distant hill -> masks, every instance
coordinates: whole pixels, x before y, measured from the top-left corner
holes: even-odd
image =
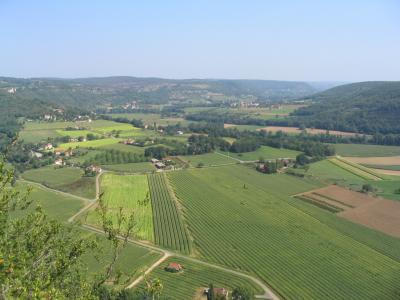
[[[293,113],[291,119],[291,123],[296,125],[300,124],[309,127],[313,127],[332,130],[350,131],[369,134],[379,133],[384,134],[400,134],[400,82],[363,82],[339,86],[313,95],[305,99],[312,102],[312,105],[300,109]]]
[[[16,93],[22,99],[35,99],[56,103],[60,105],[75,106],[86,108],[92,108],[100,105],[119,104],[129,101],[136,101],[154,104],[172,102],[207,103],[211,101],[257,101],[261,102],[289,100],[310,95],[318,91],[308,83],[302,82],[297,82],[262,80],[191,79],[178,80],[155,78],[120,77],[114,77],[70,79],[42,78],[21,79],[15,78],[0,77],[0,92],[13,87],[18,88]]]

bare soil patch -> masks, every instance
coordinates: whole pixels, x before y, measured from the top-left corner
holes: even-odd
[[[272,132],[276,132],[280,131],[288,133],[298,133],[298,134],[302,132],[303,131],[296,127],[292,127],[272,126],[268,126],[263,128],[257,129],[259,131],[263,130]],[[346,136],[354,136],[358,134],[350,132],[345,132],[339,131],[331,130],[330,129],[329,134],[333,135]],[[324,129],[318,129],[308,128],[307,127],[306,132],[310,134],[324,134],[328,131]]]
[[[342,157],[345,159],[354,163],[362,164],[375,165],[400,165],[400,156],[391,156],[387,157]]]
[[[237,125],[234,124],[224,123],[224,128],[229,128],[237,126]]]
[[[368,227],[385,233],[396,237],[400,237],[400,202],[383,199],[377,199],[377,200],[365,205],[361,206],[357,208],[344,211],[339,213],[338,215],[353,222],[361,224]]]
[[[332,185],[327,187],[316,190],[309,192],[320,194],[328,198],[334,199],[353,207],[358,207],[365,204],[375,201],[376,199],[365,194],[348,190],[336,185]]]
[[[366,194],[352,191],[335,185],[332,185],[327,187],[307,192],[296,196],[304,196],[324,204],[328,207],[334,206],[340,209],[337,215],[351,221],[396,237],[400,237],[400,202],[384,199],[372,197]]]

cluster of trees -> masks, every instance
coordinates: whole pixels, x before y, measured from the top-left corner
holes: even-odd
[[[187,128],[177,125],[172,126],[174,129],[187,130],[200,134],[201,135],[192,135],[189,139],[190,145],[186,147],[187,151],[180,151],[176,154],[173,150],[164,149],[165,147],[159,149],[164,151],[170,155],[197,154],[209,152],[219,147],[223,151],[228,151],[238,153],[254,151],[263,145],[278,148],[283,148],[295,150],[303,152],[308,156],[316,158],[321,158],[334,154],[334,148],[324,143],[331,142],[335,138],[328,135],[311,135],[307,134],[291,135],[281,132],[276,133],[261,131],[240,131],[235,128],[224,128],[223,123],[206,123],[200,122],[189,124]],[[224,140],[223,137],[229,137],[237,139],[231,144]],[[336,137],[342,142],[344,140],[340,137]],[[197,138],[204,140],[195,142]],[[207,134],[207,137],[201,134]],[[204,147],[200,146],[202,142]]]
[[[139,128],[143,128],[144,126],[142,120],[138,119],[129,119],[121,117],[113,118],[112,116],[102,114],[104,115],[100,115],[100,118],[105,120],[114,121],[114,122],[130,124],[134,126]]]
[[[97,164],[115,164],[132,163],[143,162],[148,160],[141,154],[134,153],[130,152],[120,151],[112,149],[109,150],[105,150],[100,153],[96,154],[94,157],[90,158],[84,162],[84,165]]]
[[[229,143],[222,139],[223,138],[212,137],[204,135],[192,135],[188,138],[188,142],[187,144],[176,141],[166,140],[162,140],[167,146],[160,145],[146,148],[145,151],[145,157],[153,157],[161,159],[167,156],[174,155],[194,155],[212,152],[219,147],[225,148],[230,146]]]

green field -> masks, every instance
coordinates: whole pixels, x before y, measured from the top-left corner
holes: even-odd
[[[54,192],[42,189],[34,186],[29,197],[33,201],[30,210],[39,205],[41,206],[49,217],[58,221],[65,222],[80,209],[84,206],[84,202],[72,197],[65,196]],[[133,276],[140,276],[142,272],[148,268],[151,264],[161,256],[159,253],[145,249],[135,245],[129,244],[122,251],[116,266],[117,269],[123,271],[122,281],[131,280]],[[98,258],[97,260],[92,253],[85,254],[82,258],[87,265],[89,275],[93,275],[98,272],[104,272],[105,264],[109,262],[111,255],[109,242],[101,235],[90,233],[86,231],[77,229],[77,233],[86,236],[97,236],[101,251],[97,252]],[[25,183],[19,183],[18,187],[25,190],[30,185]]]
[[[94,134],[95,136],[99,136],[99,134],[95,132],[87,130],[56,130],[57,134],[58,134],[62,136],[68,136],[72,138],[77,138],[82,136],[86,137],[88,133],[89,134]]]
[[[24,130],[26,129],[19,131],[19,139],[24,141],[26,143],[40,143],[45,142],[50,138],[55,138],[60,136],[57,132],[57,130],[48,129],[31,131],[33,130]]]
[[[252,288],[255,294],[261,294],[264,292],[254,283],[247,279],[217,269],[192,262],[186,259],[178,258],[170,258],[151,273],[152,277],[160,279],[164,285],[163,296],[169,299],[180,300],[185,300],[192,299],[200,288],[202,292],[207,287],[209,283],[213,283],[215,287],[223,287],[229,290],[230,295],[233,288],[243,285]],[[179,273],[173,273],[165,271],[164,268],[171,262],[175,262],[184,266],[184,270]]]
[[[244,130],[254,131],[258,129],[264,128],[266,126],[250,125],[235,125],[230,128],[235,128],[239,130],[240,131],[246,131]]]
[[[375,189],[375,193],[380,196],[388,199],[400,201],[400,178],[396,179],[398,180],[387,180],[381,181],[371,182],[371,184]]]
[[[114,220],[119,209],[121,206],[126,214],[134,213],[135,219],[134,236],[140,239],[154,241],[153,226],[153,218],[152,213],[151,200],[146,198],[149,196],[148,180],[146,175],[118,175],[107,173],[101,176],[101,192],[103,192],[103,198]],[[99,224],[99,216],[96,210],[91,210],[87,217],[87,222],[93,224]]]
[[[96,133],[105,134],[118,131],[124,132],[125,131],[140,131],[140,129],[133,126],[134,125],[123,123],[113,123],[115,124],[110,124],[110,126],[99,127],[94,129],[94,130]]]
[[[216,168],[194,169],[169,173],[179,199],[184,207],[185,216],[195,243],[195,248],[201,258],[254,274],[267,282],[286,299],[395,299],[398,295],[397,281],[400,270],[400,262],[346,234],[295,207],[291,195],[303,192],[321,186],[316,181],[285,175],[267,175],[259,173],[245,166],[236,165]],[[341,218],[336,218],[336,222],[342,222]]]
[[[44,122],[40,121],[26,122],[23,129],[20,133],[19,138],[27,143],[39,143],[46,142],[48,138],[54,138],[64,136],[76,137],[85,136],[89,133],[92,133],[96,135],[101,135],[112,132],[114,130],[122,130],[122,132],[134,129],[134,130],[139,130],[129,124],[123,124],[106,120],[95,120],[91,122],[83,121],[71,122]],[[85,130],[76,130],[68,131],[64,128],[70,127],[74,127],[76,126],[85,128]]]
[[[337,154],[341,156],[355,156],[368,157],[395,156],[400,155],[400,146],[392,146],[374,145],[352,144],[333,144],[334,147]]]
[[[377,165],[361,164],[364,166],[368,168],[372,168],[386,170],[400,171],[400,165]]]
[[[121,286],[125,286],[139,276],[154,263],[157,259],[161,258],[161,254],[133,244],[128,244],[121,252],[116,265],[116,271],[121,271],[122,275],[119,284]],[[110,242],[106,240],[102,235],[89,233],[82,230],[82,234],[89,236],[93,236],[98,238],[98,242],[101,249],[98,259],[95,258],[93,254],[85,254],[82,258],[87,265],[88,269],[88,275],[91,276],[98,274],[100,272],[104,273],[106,264],[110,263],[111,255],[111,247]]]
[[[148,113],[150,114],[142,113],[120,113],[118,114],[108,114],[114,118],[125,118],[131,120],[135,119],[140,120],[145,124],[149,125],[153,125],[155,123],[158,125],[166,126],[169,125],[174,125],[180,123],[185,126],[188,122],[185,119],[181,118],[162,118],[160,114]]]
[[[64,143],[59,145],[58,148],[65,149],[73,148],[72,149],[79,147],[84,148],[91,148],[89,147],[97,148],[105,146],[119,143],[122,139],[118,138],[104,138],[106,139],[101,139],[88,141],[80,142],[74,142]]]
[[[92,150],[86,149],[80,148],[82,149],[77,149],[74,151],[74,155],[69,159],[70,162],[75,163],[84,163],[85,161],[95,157],[98,154],[102,153],[102,151],[97,149],[98,150]]]
[[[114,144],[103,145],[105,146],[100,146],[99,149],[110,150],[114,150],[132,153],[136,154],[140,154],[144,155],[144,153],[145,147],[134,146],[132,145],[127,145],[120,143],[112,143]]]
[[[310,168],[307,172],[307,174],[312,176],[319,180],[321,180],[327,183],[337,183],[337,184],[351,187],[358,188],[364,183],[366,182],[364,179],[334,164],[328,160],[325,160],[310,164]]]
[[[140,163],[128,163],[122,164],[106,165],[102,165],[103,168],[107,170],[119,172],[136,173],[143,173],[152,172],[156,170],[156,168],[151,163],[147,162],[142,162]]]
[[[357,164],[344,160],[340,158],[332,158],[331,157],[330,162],[347,171],[365,180],[378,180],[382,179],[385,175],[380,175],[367,168]]]
[[[221,153],[225,154],[237,159],[245,161],[255,161],[260,159],[261,158],[266,159],[289,158],[295,158],[300,152],[292,150],[275,148],[267,146],[261,146],[260,148],[255,151],[242,153],[224,152],[221,151]]]
[[[168,183],[165,174],[153,174],[148,176],[153,212],[155,243],[164,247],[181,251],[181,252],[189,254],[192,250],[192,243],[191,241],[183,220],[179,212],[176,201],[171,194],[171,192],[168,188]]]
[[[54,192],[30,185],[31,184],[20,182],[22,183],[18,183],[18,187],[25,191],[28,186],[32,186],[32,190],[28,198],[34,201],[33,202],[30,209],[32,209],[38,205],[40,205],[49,216],[54,219],[62,222],[66,222],[69,218],[77,212],[84,206],[84,202],[72,197],[67,196]]]
[[[95,197],[95,177],[83,177],[83,171],[78,168],[68,168],[70,167],[57,168],[53,166],[48,166],[37,169],[32,169],[25,172],[21,175],[24,179],[42,184],[50,188],[55,189],[76,195],[92,199]]]
[[[196,167],[201,163],[205,166],[213,166],[229,164],[233,164],[237,163],[237,160],[221,155],[217,153],[207,153],[205,154],[195,155],[179,156],[180,159],[189,163],[192,167]]]

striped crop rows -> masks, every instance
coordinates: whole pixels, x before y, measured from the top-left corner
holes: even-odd
[[[264,292],[253,282],[245,278],[210,267],[191,262],[185,259],[172,257],[162,264],[151,273],[151,277],[160,279],[164,287],[162,296],[168,299],[183,300],[193,299],[196,291],[202,291],[207,287],[209,283],[213,283],[215,287],[222,287],[228,289],[230,291],[236,287],[244,285],[252,289],[257,295]],[[171,262],[175,262],[184,266],[184,270],[180,273],[171,273],[164,270],[164,267]],[[144,288],[144,284],[142,284],[140,288]]]
[[[149,174],[148,178],[151,196],[153,213],[155,242],[157,244],[170,249],[178,250],[184,253],[191,253],[191,241],[183,220],[179,213],[177,205],[170,192],[167,185],[167,180],[164,174]]]
[[[289,203],[294,200],[286,197],[288,188],[274,188],[274,183],[278,184],[286,178],[282,176],[259,175],[254,172],[246,179],[245,169],[241,166],[174,172],[169,174],[178,196],[184,205],[188,224],[196,245],[196,249],[202,258],[226,266],[254,274],[269,284],[286,299],[395,299],[399,291],[396,283],[400,269],[400,263],[341,233],[297,209]],[[294,182],[289,188],[293,188],[296,180],[301,191],[301,179],[289,179]],[[260,176],[265,176],[263,184]],[[265,185],[271,186],[266,190]],[[337,222],[342,222],[338,217]]]

